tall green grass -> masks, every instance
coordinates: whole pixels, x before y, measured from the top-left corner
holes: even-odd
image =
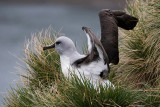
[[[37,34],[32,34],[31,40],[26,40],[24,50],[25,56],[21,60],[27,65],[21,68],[25,71],[21,76],[23,78],[22,84],[18,84],[16,88],[12,88],[8,93],[4,99],[4,106],[11,107],[51,107],[55,106],[70,107],[89,107],[124,106],[153,106],[158,107],[160,104],[160,81],[159,83],[160,75],[160,57],[159,59],[160,51],[160,46],[159,25],[160,3],[156,0],[145,1],[141,0],[136,0],[128,4],[128,8],[126,10],[127,13],[139,18],[138,24],[133,31],[127,31],[121,30],[120,49],[120,63],[116,66],[112,66],[112,71],[108,77],[115,85],[115,89],[101,86],[99,88],[95,88],[89,81],[84,79],[82,81],[74,75],[72,77],[70,81],[62,75],[59,57],[57,53],[52,50],[43,51],[41,47],[53,44],[55,40],[60,34],[53,31],[53,30],[50,26],[48,29]]]

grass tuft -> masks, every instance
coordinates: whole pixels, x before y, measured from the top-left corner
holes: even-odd
[[[120,61],[119,65],[111,66],[111,71],[112,71],[108,77],[115,85],[115,89],[101,86],[98,88],[94,88],[94,86],[87,80],[85,78],[81,81],[77,76],[73,75],[71,79],[65,78],[62,73],[60,64],[59,55],[52,50],[43,51],[41,47],[53,44],[55,40],[60,34],[52,31],[54,30],[50,26],[48,29],[37,34],[32,34],[31,40],[26,40],[24,50],[25,56],[21,60],[27,65],[23,69],[25,70],[25,74],[21,74],[21,77],[23,77],[22,84],[18,84],[16,88],[11,88],[11,91],[8,92],[8,96],[4,97],[4,106],[9,107],[50,107],[56,106],[69,107],[84,107],[82,106],[90,107],[95,106],[93,107],[120,106],[151,106],[158,107],[160,104],[160,35],[159,31],[160,23],[159,19],[160,15],[160,2],[157,0],[137,0],[128,3],[128,7],[125,11],[139,19],[138,25],[134,29],[130,31],[120,30],[121,34],[120,37]],[[87,51],[85,47],[83,47],[83,51]]]
[[[59,55],[55,52],[52,50],[48,50],[44,51],[43,52],[42,47],[53,44],[55,39],[61,34],[55,33],[54,33],[52,28],[50,27],[44,32],[42,31],[38,34],[32,34],[31,40],[29,42],[29,40],[25,42],[24,53],[25,51],[25,57],[22,59],[21,60],[25,63],[27,64],[26,71],[27,72],[26,75],[20,75],[22,76],[27,79],[26,80],[27,85],[31,86],[34,85],[35,87],[39,87],[39,84],[41,84],[45,86],[48,86],[52,84],[56,83],[57,80],[59,80],[61,75],[62,75],[61,70],[59,58]]]
[[[149,86],[155,87],[160,85],[160,34],[159,30],[160,26],[160,19],[159,21],[160,13],[160,4],[159,0],[136,0],[131,2],[128,6],[129,6],[126,10],[127,13],[137,17],[139,21],[137,25],[134,29],[135,30],[128,31],[122,30],[123,34],[122,36],[121,34],[121,39],[120,43],[122,44],[120,47],[120,53],[121,51],[120,58],[121,58],[119,66],[117,66],[116,71],[116,78],[118,78],[125,83],[131,83],[135,85],[135,86],[142,87],[146,85],[151,85]]]

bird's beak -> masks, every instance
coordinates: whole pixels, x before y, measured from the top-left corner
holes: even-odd
[[[42,50],[53,49],[55,49],[55,44],[54,44],[50,46],[42,47]]]

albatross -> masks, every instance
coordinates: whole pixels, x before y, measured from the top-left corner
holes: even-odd
[[[88,51],[87,53],[82,55],[83,54],[78,53],[74,44],[72,40],[69,38],[65,36],[61,36],[57,38],[54,44],[50,46],[43,47],[43,50],[51,49],[54,48],[56,52],[60,55],[60,59],[62,71],[65,77],[69,77],[70,78],[72,73],[77,74],[78,78],[82,79],[82,74],[87,79],[96,87],[100,85],[106,86],[106,83],[108,87],[115,87],[112,84],[106,77],[110,71],[109,63],[116,64],[118,64],[119,60],[118,41],[118,27],[120,27],[124,29],[129,30],[133,29],[136,25],[138,21],[138,19],[125,13],[125,12],[119,10],[115,10],[103,9],[99,12],[100,23],[101,27],[101,39],[99,40],[93,32],[87,27],[82,27],[82,29],[85,33],[88,41]]]

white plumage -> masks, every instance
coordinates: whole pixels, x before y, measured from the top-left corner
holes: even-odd
[[[74,67],[72,64],[73,62],[71,61],[75,58],[72,57],[72,53],[70,58],[70,56],[66,56],[64,55],[60,56],[61,65],[62,71],[65,76],[70,78],[70,73],[74,73],[80,78],[84,75],[86,79],[90,80],[92,82],[90,83],[94,83],[93,84],[96,88],[99,84],[100,83],[104,86],[105,86],[107,82],[107,85],[111,86],[111,82],[110,81],[105,79],[105,80],[103,79],[99,76],[100,72],[104,69],[108,69],[106,65],[103,64],[105,63],[101,60],[97,61],[94,61],[87,65],[83,65],[79,68]],[[83,56],[84,55],[79,55],[81,54],[77,55],[77,58],[82,58]]]
[[[45,47],[45,49],[48,49],[53,47],[55,48],[55,52],[56,50],[60,56],[60,59],[62,71],[64,75],[64,76],[69,78],[73,75],[70,74],[74,74],[77,75],[82,81],[83,76],[91,82],[94,86],[96,89],[101,83],[104,87],[107,84],[108,87],[114,87],[109,80],[105,79],[101,77],[101,73],[103,73],[103,71],[108,72],[109,72],[108,63],[105,63],[104,58],[104,52],[98,43],[99,41],[97,38],[98,42],[94,40],[94,36],[93,38],[92,35],[87,32],[85,32],[88,40],[88,51],[87,55],[82,55],[78,53],[73,42],[70,38],[63,36],[60,37],[56,39],[55,44],[52,45],[48,47]],[[91,57],[92,56],[94,57]],[[87,60],[89,61],[86,61]]]

